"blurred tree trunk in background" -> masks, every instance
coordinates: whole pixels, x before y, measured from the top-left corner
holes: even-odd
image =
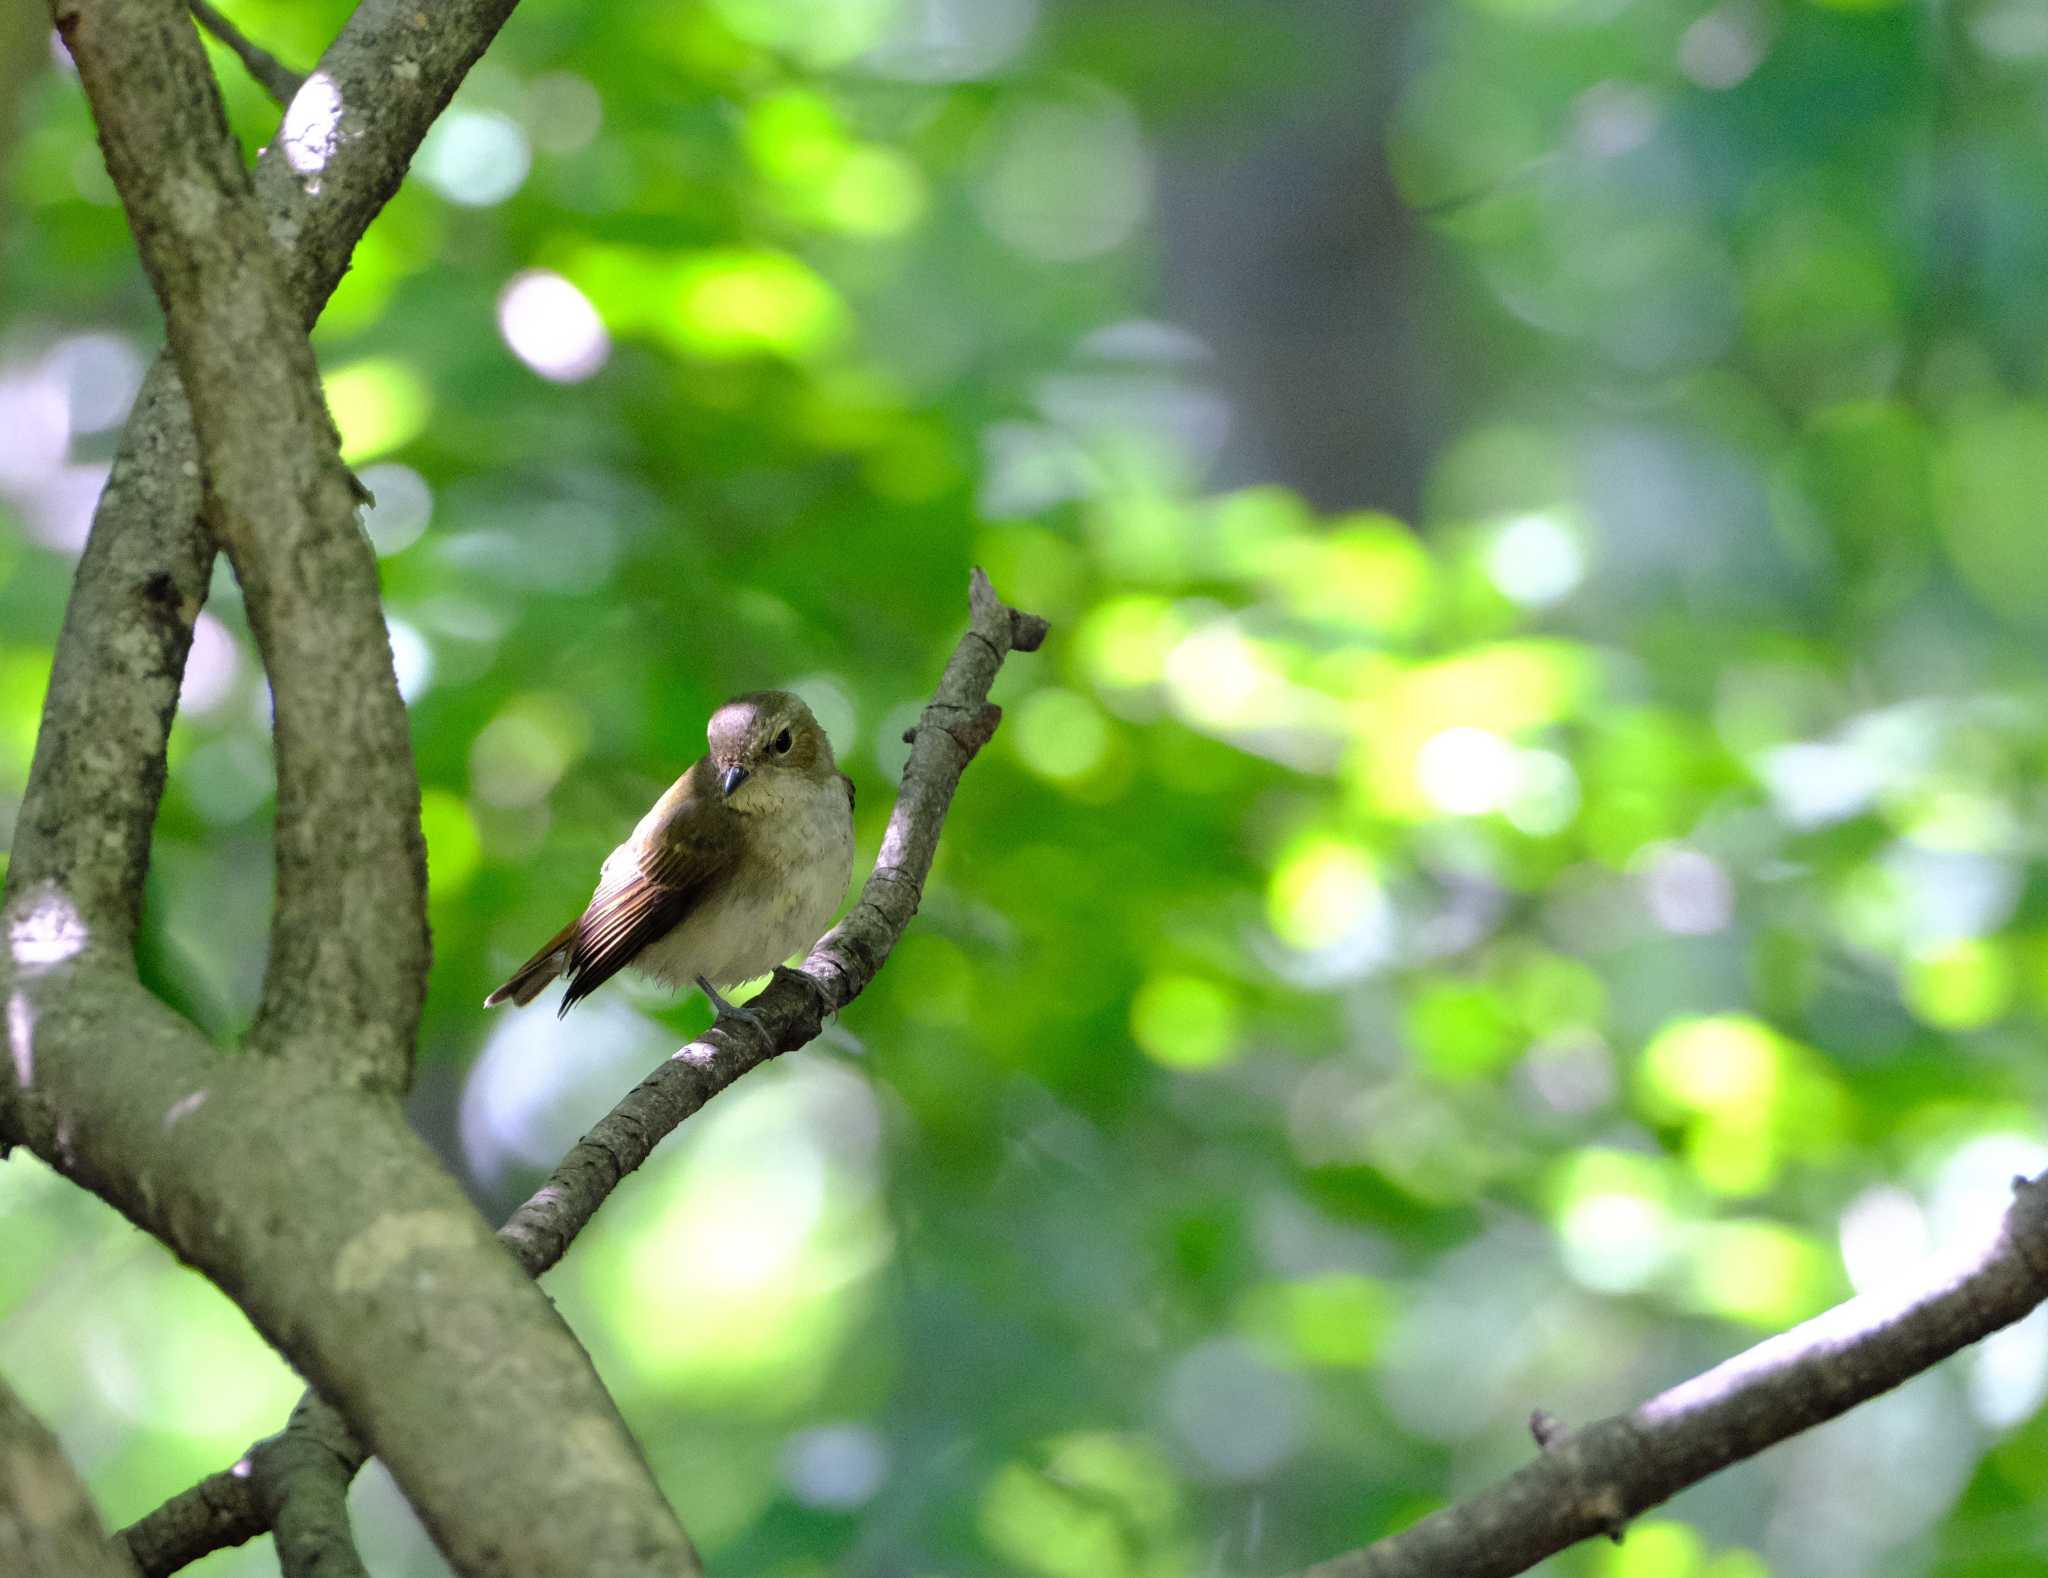
[[[1384,158],[1385,128],[1398,89],[1412,9],[1405,3],[1360,6],[1337,0],[1288,0],[1284,7],[1310,66],[1282,112],[1270,101],[1248,106],[1243,122],[1163,131],[1158,197],[1164,315],[1199,335],[1218,355],[1218,381],[1232,408],[1232,428],[1214,482],[1222,488],[1278,482],[1329,512],[1368,507],[1416,520],[1439,392],[1423,350],[1420,322],[1427,300],[1416,279],[1417,233],[1413,216],[1395,192]]]

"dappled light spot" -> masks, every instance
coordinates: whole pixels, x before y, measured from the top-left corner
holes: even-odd
[[[2031,0],[1989,0],[1969,13],[1962,24],[1973,44],[1985,53],[2013,62],[2036,62],[2048,55],[2048,16]]]
[[[850,147],[830,178],[813,196],[819,218],[847,234],[877,238],[895,236],[909,230],[924,213],[928,203],[928,188],[916,163],[894,149],[876,146]]]
[[[841,337],[846,325],[845,308],[834,288],[807,265],[789,254],[764,250],[733,249],[695,254],[679,265],[667,297],[669,310],[658,325],[675,346],[691,354],[718,360],[772,353],[798,360],[822,351]]]
[[[1010,721],[1017,754],[1034,773],[1056,782],[1072,782],[1089,778],[1103,763],[1110,746],[1110,726],[1100,709],[1079,692],[1048,686],[1032,693],[1014,709]]]
[[[421,823],[426,846],[430,898],[438,901],[459,894],[473,879],[481,859],[482,841],[473,815],[462,797],[439,788],[428,788],[421,793]]]
[[[143,359],[130,338],[113,332],[93,331],[70,336],[58,341],[44,357],[43,368],[58,380],[65,392],[73,431],[88,434],[109,431],[124,422],[142,383],[145,370]]]
[[[424,431],[432,412],[432,394],[427,384],[412,367],[393,357],[374,357],[354,362],[328,373],[324,380],[326,399],[340,435],[343,459],[351,464],[376,457],[407,444]]]
[[[587,714],[556,693],[536,691],[516,698],[475,736],[469,755],[470,781],[478,798],[486,804],[503,807],[529,806],[545,800],[568,766],[589,746],[590,724]]]
[[[1340,704],[1319,691],[1294,682],[1286,667],[1291,655],[1285,644],[1253,637],[1239,617],[1213,617],[1195,627],[1167,653],[1164,666],[1168,694],[1176,710],[1191,726],[1226,739],[1238,748],[1304,771],[1329,771],[1339,755],[1342,720]]]
[[[1562,1166],[1549,1191],[1565,1267],[1580,1284],[1605,1293],[1627,1293],[1645,1288],[1670,1265],[1678,1250],[1676,1169],[1662,1158],[1610,1149],[1588,1148],[1573,1154]]]
[[[604,108],[599,90],[586,78],[572,71],[551,71],[536,76],[526,85],[522,119],[532,141],[542,152],[558,155],[575,153],[590,145],[603,126]]]
[[[201,611],[195,622],[180,691],[179,705],[182,711],[202,715],[218,709],[234,692],[240,666],[237,642],[224,623],[210,612]]]
[[[1678,42],[1677,63],[1681,72],[1696,85],[1711,90],[1728,90],[1741,84],[1758,68],[1770,49],[1777,24],[1776,14],[1754,0],[1726,0],[1686,27]]]
[[[1991,1334],[1968,1353],[1965,1369],[1966,1385],[1973,1412],[1986,1427],[2000,1431],[2017,1427],[2032,1417],[2048,1398],[2048,1308],[2037,1307],[2024,1320]]]
[[[1927,1201],[1928,1222],[1936,1254],[1974,1263],[1990,1251],[2000,1237],[2015,1178],[2033,1178],[2048,1170],[2048,1145],[2038,1133],[1994,1131],[1976,1135],[1955,1148],[1939,1165]]]
[[[25,974],[34,974],[69,960],[82,951],[89,939],[89,929],[67,897],[51,891],[32,900],[9,924],[9,948],[14,965]]]
[[[898,0],[712,0],[710,12],[737,37],[779,52],[786,52],[807,67],[822,68],[847,64],[881,40],[895,17]]]
[[[1513,793],[1502,810],[1506,820],[1518,830],[1533,837],[1547,837],[1562,832],[1579,812],[1582,803],[1578,777],[1567,758],[1557,752],[1543,749],[1524,749],[1518,752]]]
[[[59,467],[22,498],[22,515],[30,538],[43,546],[66,554],[76,554],[84,548],[96,507],[112,470],[109,463],[67,464]]]
[[[1796,827],[1816,827],[1843,820],[1866,809],[1884,780],[1882,766],[1851,745],[1799,741],[1767,750],[1758,765],[1779,816]]]
[[[1747,1566],[1722,1559],[1709,1562],[1707,1542],[1692,1526],[1674,1521],[1653,1519],[1627,1523],[1625,1540],[1600,1551],[1597,1561],[1587,1563],[1587,1570],[1601,1578],[1769,1578],[1769,1571],[1754,1560]]]
[[[1039,18],[1040,0],[903,0],[895,7],[889,29],[863,60],[864,69],[901,80],[925,83],[957,82],[989,77],[1011,62],[1031,40]]]
[[[1392,636],[1407,636],[1422,628],[1434,606],[1438,583],[1437,563],[1408,527],[1391,516],[1362,511],[1322,525],[1299,497],[1285,488],[1267,486],[1241,489],[1217,501],[1212,508],[1213,555],[1232,572],[1278,593],[1290,611],[1320,623]]]
[[[176,784],[203,818],[217,825],[237,824],[256,812],[275,793],[275,764],[266,739],[246,730],[232,730],[201,741],[176,764]]]
[[[1017,421],[988,423],[981,431],[982,471],[977,502],[981,514],[995,520],[1030,516],[1069,500],[1089,497],[1099,490],[1102,479],[1099,468],[1079,439],[1051,424]]]
[[[1589,1030],[1562,1033],[1535,1043],[1518,1066],[1517,1077],[1542,1105],[1556,1113],[1568,1115],[1584,1114],[1604,1107],[1614,1099],[1618,1085],[1612,1054],[1606,1042]]]
[[[1400,95],[1387,138],[1387,162],[1402,197],[1420,209],[1445,208],[1439,221],[1464,234],[1488,235],[1506,183],[1549,151],[1544,129],[1523,97],[1508,89],[1504,80],[1474,59],[1443,63],[1411,75]]]
[[[1783,1041],[1765,1025],[1746,1016],[1732,1014],[1680,1021],[1659,1032],[1643,1053],[1642,1076],[1651,1097],[1663,1108],[1711,1113],[1770,1109],[1781,1088]]]
[[[393,461],[368,466],[359,471],[359,479],[376,501],[362,509],[362,525],[380,559],[399,553],[412,545],[424,532],[432,516],[434,494],[424,478],[412,468]]]
[[[1676,845],[1661,845],[1647,852],[1637,866],[1644,897],[1653,920],[1664,930],[1681,935],[1708,935],[1725,929],[1733,918],[1735,897],[1732,881],[1720,862],[1700,851]]]
[[[1653,1119],[1683,1126],[1685,1158],[1695,1177],[1708,1188],[1726,1195],[1751,1195],[1769,1186],[1790,1158],[1826,1158],[1842,1144],[1848,1097],[1838,1075],[1820,1055],[1748,1015],[1728,1014],[1673,1021],[1649,1041],[1637,1070],[1636,1094]]]
[[[10,370],[0,374],[0,430],[7,434],[7,442],[0,446],[0,488],[15,493],[41,485],[65,462],[70,438],[70,415],[63,385],[46,371]]]
[[[1440,810],[1453,815],[1473,815],[1499,810],[1509,799],[1516,783],[1519,754],[1510,742],[1489,731],[1468,726],[1445,730],[1426,741],[1416,756],[1416,779],[1426,797]]]
[[[1219,981],[1186,973],[1164,973],[1151,976],[1133,996],[1130,1011],[1131,1032],[1138,1046],[1152,1059],[1171,1068],[1194,1069],[1211,1067],[1230,1060],[1238,1050],[1240,1014],[1236,994]]]
[[[516,120],[494,111],[455,107],[443,113],[422,144],[412,166],[424,181],[450,201],[467,207],[488,207],[504,202],[523,186],[531,165],[531,151],[525,131]]]
[[[1832,1257],[1800,1230],[1775,1220],[1749,1219],[1696,1224],[1687,1238],[1690,1302],[1707,1312],[1762,1328],[1786,1328],[1813,1316],[1838,1298],[1838,1276]]]
[[[407,621],[387,613],[385,623],[391,650],[397,687],[403,700],[410,705],[427,690],[434,672],[433,651],[425,636]]]
[[[1498,527],[1487,553],[1487,569],[1496,586],[1516,603],[1532,607],[1545,607],[1560,601],[1577,587],[1584,575],[1585,557],[1578,533],[1555,513],[1533,512],[1514,517]]]
[[[1980,1028],[2002,1019],[2013,1006],[2018,982],[2009,950],[1995,938],[1964,937],[1916,950],[1905,959],[1901,979],[1901,997],[1918,1019],[1942,1030],[1961,1032]]]
[[[1462,1082],[1493,1077],[1519,1052],[1523,1030],[1502,993],[1485,982],[1452,978],[1422,982],[1408,1001],[1402,1021],[1406,1039],[1414,1051],[1419,1066],[1443,1081]]]
[[[1932,955],[1951,944],[1996,932],[2012,915],[2022,895],[2024,875],[2016,860],[1993,855],[1933,849],[1899,840],[1864,865],[1832,896],[1836,922],[1845,936],[1862,947],[1885,954]]]
[[[488,1035],[462,1086],[457,1123],[463,1157],[474,1176],[493,1189],[523,1171],[551,1167],[602,1112],[616,1093],[657,1063],[670,1044],[661,1028],[624,1002],[602,995],[579,1007],[576,1056],[564,1057],[550,994],[526,1012],[501,1011],[489,1020]],[[435,859],[430,830],[430,879]]]
[[[1849,1281],[1859,1295],[1896,1292],[1922,1276],[1932,1247],[1926,1215],[1912,1193],[1895,1186],[1875,1186],[1858,1195],[1841,1213],[1838,1226],[1838,1246]]]
[[[1150,1578],[1156,1574],[1197,1572],[1201,1566],[1193,1546],[1179,1531],[1181,1508],[1176,1474],[1157,1447],[1139,1436],[1077,1431],[1050,1441],[1027,1462],[1012,1461],[995,1472],[982,1492],[977,1519],[982,1540],[1016,1570],[1056,1578]]]
[[[1360,847],[1329,835],[1311,835],[1291,848],[1276,865],[1268,884],[1266,915],[1276,937],[1289,948],[1315,960],[1318,975],[1326,972],[1335,977],[1364,970],[1386,959],[1393,942],[1393,915],[1372,860]]]
[[[1113,691],[1141,689],[1159,684],[1165,678],[1169,660],[1189,631],[1186,613],[1162,597],[1137,593],[1103,600],[1090,611],[1075,638],[1076,653],[1098,684]]]
[[[840,1067],[801,1057],[745,1082],[691,1120],[678,1155],[636,1195],[616,1194],[606,1209],[607,1231],[579,1264],[595,1290],[611,1301],[619,1355],[644,1380],[682,1388],[694,1397],[787,1409],[812,1396],[842,1344],[864,1319],[869,1301],[863,1286],[891,1252],[892,1238],[878,1204],[876,1170],[881,1116],[867,1084]]]
[[[290,168],[304,177],[318,177],[338,146],[340,122],[344,108],[340,88],[327,73],[316,71],[307,78],[286,108],[279,140]],[[309,190],[318,191],[318,182],[309,180]]]
[[[1168,1370],[1164,1410],[1180,1445],[1212,1479],[1243,1482],[1264,1478],[1284,1465],[1302,1446],[1306,1427],[1307,1393],[1299,1374],[1274,1367],[1250,1344],[1238,1338],[1222,1338],[1201,1344],[1183,1356]]]
[[[923,213],[927,197],[924,177],[915,162],[891,148],[856,141],[825,94],[799,89],[785,89],[759,98],[746,113],[745,143],[757,167],[779,187],[781,203],[845,233],[884,237],[902,232]]]
[[[515,276],[499,295],[497,313],[499,328],[508,346],[530,369],[555,382],[573,383],[589,378],[602,368],[609,356],[610,340],[603,323],[587,298],[567,279],[546,270],[531,270]]]
[[[779,1456],[781,1475],[793,1498],[805,1506],[844,1513],[869,1503],[886,1482],[893,1464],[889,1444],[872,1428],[858,1422],[819,1425],[795,1433],[784,1443]]]
[[[1130,239],[1151,211],[1152,166],[1136,118],[1122,99],[1101,85],[1078,83],[1060,97],[1014,97],[995,114],[976,152],[981,174],[972,191],[989,230],[1021,253],[1050,262],[1075,262],[1102,254]]]
[[[1571,104],[1573,144],[1578,151],[1594,159],[1616,159],[1646,145],[1659,129],[1667,109],[1659,95],[1647,87],[1614,78],[1590,84]]]
[[[1375,1362],[1399,1312],[1400,1290],[1377,1279],[1351,1273],[1331,1273],[1253,1287],[1240,1307],[1239,1325],[1280,1363],[1342,1369],[1364,1369]]]

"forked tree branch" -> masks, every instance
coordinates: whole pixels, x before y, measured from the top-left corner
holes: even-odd
[[[202,486],[190,410],[169,354],[153,366],[122,436],[67,606],[6,878],[10,895],[59,887],[96,946],[124,953],[134,936],[152,830],[163,785],[166,745],[195,620],[207,593],[216,547],[202,519]],[[512,10],[515,0],[439,0],[429,15],[412,0],[362,0],[319,63],[302,104],[297,101],[256,168],[255,186],[269,237],[283,261],[293,304],[309,326],[342,276],[359,237],[399,185],[419,143]]]
[[[194,419],[211,525],[233,562],[272,689],[277,767],[276,904],[261,1008],[250,1040],[260,1050],[305,1050],[338,1073],[402,1087],[408,1075],[426,973],[425,866],[408,726],[382,617],[374,555],[355,523],[355,498],[301,316],[291,303],[199,39],[183,10],[163,0],[52,0],[52,16],[74,59],[147,273],[164,309],[168,335]]]
[[[181,386],[160,361],[132,421],[74,587],[0,914],[0,989],[7,1056],[0,1060],[0,1146],[24,1142],[72,1180],[98,1193],[221,1286],[291,1362],[338,1402],[387,1462],[458,1572],[563,1578],[595,1569],[657,1578],[696,1571],[695,1556],[581,1350],[405,1122],[393,1100],[355,1088],[316,1058],[223,1058],[136,982],[130,945],[179,675],[213,552],[199,517],[199,466]],[[299,102],[257,179],[268,221],[255,246],[276,245],[287,267],[296,339],[345,265],[349,247],[401,176],[406,158],[510,7],[453,0],[429,13],[404,0],[365,0]],[[89,58],[94,25],[114,12],[141,37],[174,24],[193,53],[198,43],[172,0],[59,3],[58,11]],[[219,204],[202,171],[168,195],[171,203]],[[325,569],[317,541],[277,571],[281,577]],[[331,486],[321,476],[300,506],[316,514]],[[148,72],[178,59],[175,36]],[[351,717],[342,732],[374,737]]]
[[[954,791],[967,764],[995,731],[1001,712],[988,701],[989,688],[1010,651],[1036,651],[1048,632],[1045,620],[1004,606],[978,569],[970,582],[970,621],[912,735],[913,747],[875,865],[853,910],[814,946],[800,975],[782,974],[748,1005],[766,1032],[723,1020],[666,1060],[575,1144],[547,1182],[511,1215],[498,1235],[535,1277],[555,1265],[620,1181],[645,1161],[658,1143],[723,1089],[776,1055],[805,1045],[820,1033],[824,1016],[842,1009],[870,983],[914,916]],[[123,1532],[146,1578],[159,1578],[216,1549],[255,1537],[272,1526],[258,1488],[267,1476],[265,1461],[289,1442],[301,1442],[300,1471],[315,1481],[310,1493],[326,1501],[336,1497],[334,1463],[342,1462],[341,1487],[368,1457],[331,1408],[309,1392],[284,1432],[252,1447],[240,1462],[186,1490]],[[286,1574],[339,1571],[295,1562],[300,1541],[280,1527],[279,1547]],[[324,1537],[303,1544],[308,1557],[333,1546]]]
[[[1508,1578],[1582,1539],[1621,1532],[1630,1519],[1716,1472],[1867,1401],[2030,1313],[2048,1297],[2048,1174],[2036,1180],[2014,1179],[2014,1194],[1994,1243],[1973,1261],[1902,1295],[1867,1295],[1843,1304],[1621,1414],[1547,1441],[1539,1458],[1494,1486],[1395,1535],[1309,1568],[1297,1578]]]
[[[135,1578],[136,1569],[123,1547],[107,1542],[86,1489],[54,1438],[0,1379],[0,1572],[31,1578],[57,1574],[67,1578]]]
[[[206,0],[188,0],[189,9],[196,20],[239,60],[251,77],[270,94],[280,107],[288,106],[306,79],[282,64],[276,57],[253,42]]]

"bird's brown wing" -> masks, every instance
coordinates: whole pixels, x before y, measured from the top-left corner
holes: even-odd
[[[733,816],[710,781],[707,761],[701,761],[665,795],[627,843],[620,846],[605,863],[596,892],[575,927],[566,972],[568,984],[558,1012],[563,1013],[630,962],[644,948],[681,924],[715,885],[730,876],[738,862],[739,844],[727,822]]]

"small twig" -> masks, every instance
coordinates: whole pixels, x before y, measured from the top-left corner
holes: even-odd
[[[253,42],[206,0],[188,0],[189,9],[200,25],[237,56],[251,77],[268,92],[281,108],[288,106],[305,81],[303,74],[293,72],[274,56]]]
[[[729,1034],[723,1023],[669,1057],[574,1145],[546,1183],[515,1211],[498,1233],[525,1269],[536,1278],[555,1264],[621,1180],[645,1161],[660,1140],[749,1070],[818,1036],[826,1015],[841,1010],[871,982],[915,913],[952,795],[975,747],[992,735],[999,713],[985,698],[1007,653],[1037,650],[1048,632],[1045,620],[1004,606],[978,568],[970,580],[971,629],[962,636],[922,717],[932,726],[919,731],[877,859],[857,904],[812,950],[802,971],[786,971],[748,1004],[767,1036]],[[284,1432],[252,1448],[242,1461],[174,1497],[123,1532],[147,1578],[160,1578],[214,1550],[247,1541],[272,1527],[264,1505],[278,1493],[264,1482],[286,1462],[280,1443],[314,1437],[313,1449],[295,1459],[317,1473],[316,1493],[323,1501],[333,1496],[333,1466],[341,1465],[343,1487],[369,1455],[328,1404],[309,1391]],[[963,715],[986,725],[967,737],[947,724]],[[281,1557],[286,1552],[286,1529],[278,1528]]]

